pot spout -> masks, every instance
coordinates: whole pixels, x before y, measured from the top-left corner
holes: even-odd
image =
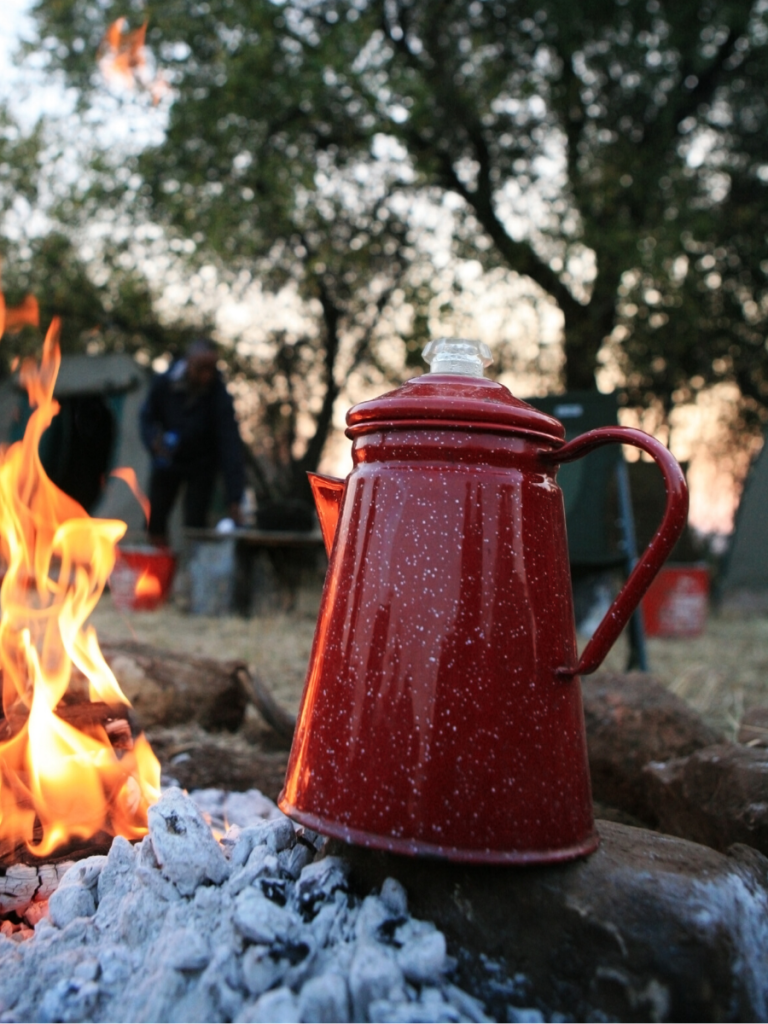
[[[329,476],[312,473],[307,473],[312,490],[326,550],[329,557],[336,533],[339,517],[346,484],[344,480]]]

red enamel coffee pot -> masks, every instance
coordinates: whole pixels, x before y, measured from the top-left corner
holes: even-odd
[[[481,376],[491,357],[485,346],[457,339],[439,339],[424,349],[432,370],[388,394],[352,408],[347,417],[354,467],[346,481],[314,475],[311,482],[330,559],[303,697],[280,806],[286,814],[318,832],[354,843],[401,853],[489,863],[556,862],[589,853],[597,847],[579,677],[598,668],[681,533],[688,512],[687,488],[679,465],[663,445],[641,431],[616,426],[593,430],[566,444],[562,423],[513,397],[506,388]],[[578,660],[563,501],[556,479],[557,467],[608,443],[630,444],[653,456],[664,476],[668,501],[661,526]]]

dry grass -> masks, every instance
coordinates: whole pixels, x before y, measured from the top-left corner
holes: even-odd
[[[295,612],[250,618],[228,617],[217,618],[191,617],[169,605],[152,613],[125,613],[117,611],[108,595],[103,598],[92,619],[100,637],[116,640],[134,639],[164,648],[220,658],[240,658],[251,664],[283,704],[297,711],[314,631],[319,593],[303,592]],[[689,702],[710,724],[732,737],[745,710],[768,702],[768,618],[751,618],[738,621],[712,615],[702,636],[688,639],[649,639],[648,644],[651,669],[671,690]],[[604,667],[621,672],[626,664],[626,644],[623,637],[608,657]]]
[[[648,654],[651,671],[675,693],[684,699],[702,715],[707,722],[733,740],[743,713],[752,707],[768,704],[768,618],[760,617],[737,619],[711,615],[703,635],[693,638],[648,638]],[[626,642],[622,638],[606,660],[605,667],[620,671],[626,663]]]

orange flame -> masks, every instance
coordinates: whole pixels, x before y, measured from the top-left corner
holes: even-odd
[[[148,524],[150,517],[150,502],[142,490],[139,484],[134,470],[130,467],[119,467],[111,471],[110,475],[123,480],[131,490],[134,496],[141,507]]]
[[[145,43],[147,24],[146,20],[139,28],[125,32],[126,18],[120,17],[110,24],[107,29],[99,49],[99,66],[107,82],[129,89],[140,88],[148,90],[155,106],[169,89],[167,83],[159,71],[153,78],[148,68],[147,49]]]
[[[7,307],[3,293],[0,290],[0,338],[5,332],[16,333],[25,325],[34,326],[39,326],[39,306],[36,298],[31,295],[25,296],[20,305],[15,307]]]
[[[137,597],[159,597],[162,593],[162,587],[160,582],[156,576],[150,573],[148,567],[140,575],[136,583],[134,592]]]
[[[142,734],[130,750],[115,751],[102,724],[77,729],[57,714],[58,705],[77,688],[79,676],[87,680],[90,700],[114,706],[129,704],[99,648],[94,629],[84,625],[98,602],[115,561],[115,545],[126,530],[121,521],[91,519],[78,503],[56,488],[44,472],[38,453],[40,438],[59,409],[52,395],[60,361],[57,321],[53,321],[46,337],[40,367],[31,358],[23,361],[21,373],[33,410],[23,438],[0,454],[0,553],[8,567],[0,589],[0,665],[6,738],[0,741],[0,836],[15,843],[23,840],[35,855],[45,856],[70,839],[87,839],[100,830],[133,838],[146,834],[147,808],[159,795],[159,764]],[[37,823],[42,837],[35,843]]]

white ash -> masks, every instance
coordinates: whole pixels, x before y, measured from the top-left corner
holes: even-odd
[[[298,828],[266,802],[249,822],[244,793],[239,820],[218,844],[194,802],[178,789],[170,789],[150,812],[149,833],[136,847],[117,837],[107,856],[90,857],[71,866],[48,901],[49,917],[40,918],[29,941],[19,942],[0,935],[0,1022],[35,1021],[424,1021],[488,1021],[482,1003],[452,984],[444,936],[430,923],[409,917],[405,889],[393,878],[362,900],[348,892],[346,862],[338,857],[315,858],[320,838]],[[235,793],[216,798],[209,790],[200,803],[213,819]]]

